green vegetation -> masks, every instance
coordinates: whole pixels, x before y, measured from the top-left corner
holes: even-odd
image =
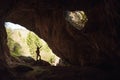
[[[46,42],[45,42],[41,39],[34,33],[30,31],[21,29],[15,29],[13,30],[8,28],[6,29],[8,36],[8,43],[7,43],[10,50],[11,55],[15,57],[20,56],[24,56],[29,57],[27,56],[31,57],[36,60],[36,51],[37,47],[41,47],[40,50],[41,59],[46,61],[50,63],[50,64],[54,64],[56,59],[57,59],[59,58],[55,55],[53,53],[49,47],[48,46]]]
[[[83,29],[84,28],[86,23],[88,20],[88,19],[85,13],[83,12],[85,11],[68,11],[66,17],[65,17],[68,22],[74,27],[79,30]]]
[[[33,32],[29,32],[29,33],[26,39],[27,44],[29,47],[30,53],[33,57],[35,60],[36,56],[37,55],[33,55],[36,54],[36,50],[37,46],[40,46],[40,41],[36,38],[38,38]],[[37,45],[37,43],[38,43],[38,44]]]
[[[22,53],[20,44],[15,41],[11,38],[12,34],[12,30],[8,29],[6,30],[8,35],[7,40],[8,38],[8,43],[6,43],[10,46],[8,46],[10,50],[10,53],[13,53],[11,55],[15,57],[16,56],[20,56],[20,53]]]
[[[41,47],[40,50],[42,56],[43,54],[44,58],[42,57],[42,59],[44,60],[45,58],[46,57],[47,60],[50,62],[52,62],[50,61],[52,57],[53,58],[53,56],[51,56],[51,53],[52,53],[49,47],[48,46],[44,41],[38,37],[37,35],[32,32],[29,32],[28,36],[27,35],[26,41],[28,46],[29,46],[30,53],[33,56],[34,59],[36,59],[36,55],[35,54],[36,54],[36,49],[37,49],[37,47]],[[51,58],[50,59],[47,57],[47,55],[49,56],[51,56]],[[44,56],[44,54],[47,54],[47,55]],[[43,52],[43,53],[42,53]],[[49,54],[49,55],[48,54]],[[48,59],[47,58],[48,58]],[[49,59],[49,60],[48,60]]]

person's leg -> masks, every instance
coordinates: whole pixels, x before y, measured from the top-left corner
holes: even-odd
[[[36,59],[38,62],[38,56],[37,54]]]

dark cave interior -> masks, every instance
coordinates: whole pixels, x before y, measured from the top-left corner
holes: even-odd
[[[69,80],[119,80],[120,78],[120,43],[120,10],[119,12],[120,6],[120,1],[118,0],[91,0],[93,1],[87,0],[51,0],[0,0],[0,55],[0,80]],[[40,37],[46,41],[55,54],[61,58],[64,64],[64,66],[51,66],[46,62],[41,60],[39,61],[32,61],[35,62],[29,65],[28,63],[25,64],[17,63],[17,60],[10,55],[10,53],[9,49],[7,45],[7,34],[4,26],[4,22],[8,22],[9,21],[19,24],[34,32]],[[88,19],[86,23],[84,28],[80,29],[81,30],[74,28],[77,27],[70,24],[70,23],[66,21],[65,17],[66,13],[66,11],[84,11]]]

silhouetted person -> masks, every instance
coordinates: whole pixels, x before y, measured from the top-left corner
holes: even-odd
[[[39,58],[41,61],[40,50],[41,47],[37,47],[36,54],[36,59],[38,62]]]

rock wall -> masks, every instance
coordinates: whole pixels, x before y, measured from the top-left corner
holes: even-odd
[[[19,4],[15,6],[7,16],[6,21],[9,21],[20,24],[33,31],[46,41],[55,54],[56,54],[69,63],[73,65],[86,66],[90,66],[102,64],[106,64],[106,63],[114,65],[119,64],[119,39],[118,37],[119,35],[117,30],[119,25],[117,21],[119,21],[120,18],[115,16],[119,16],[119,12],[117,12],[119,8],[119,1],[117,0],[112,1],[112,0],[107,1],[105,0],[100,0],[96,2],[96,1],[81,0],[81,2],[77,0],[75,1],[70,0],[70,4],[69,1],[58,0],[52,2],[48,0],[42,1],[30,1],[24,0],[19,2]],[[84,29],[80,31],[76,29],[70,24],[65,20],[65,11],[68,10],[84,10],[86,13],[88,17],[88,22]],[[117,48],[118,52],[115,52]],[[117,5],[118,6],[113,6],[113,5]],[[88,3],[85,2],[88,1]]]
[[[1,65],[6,66],[7,65],[7,61],[11,62],[10,61],[10,57],[9,50],[7,46],[7,34],[5,30],[4,24],[5,18],[8,14],[10,10],[11,8],[12,10],[13,4],[13,0],[9,1],[10,0],[1,0],[0,5],[0,60],[2,64],[0,65],[3,66]],[[9,63],[8,62],[8,64],[9,64]],[[2,68],[2,67],[1,66],[1,68]]]

